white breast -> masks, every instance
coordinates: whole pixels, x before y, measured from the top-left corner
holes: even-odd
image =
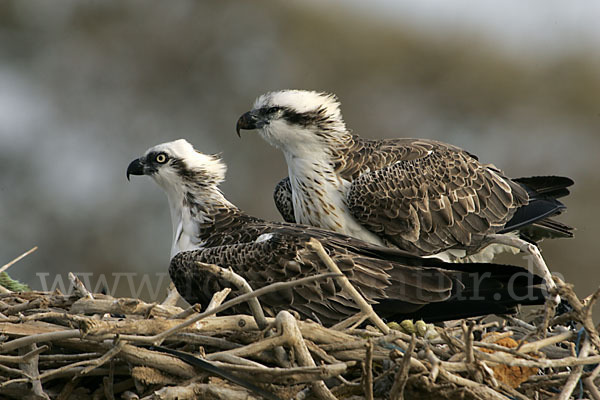
[[[173,226],[173,238],[171,250],[171,258],[179,252],[201,249],[205,246],[205,242],[198,238],[198,221],[202,222],[203,216],[196,215],[196,219],[192,218],[190,210],[186,207],[181,207],[178,202],[175,202],[170,199],[169,203],[171,207],[171,215]]]
[[[361,239],[376,244],[383,245],[382,240],[357,222],[351,214],[345,202],[346,194],[351,182],[338,178],[326,163],[313,159],[309,162],[303,159],[288,157],[288,169],[292,191],[292,200],[294,207],[295,220],[299,223],[319,227]]]

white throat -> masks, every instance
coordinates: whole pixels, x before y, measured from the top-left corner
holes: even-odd
[[[218,207],[235,207],[227,201],[218,189],[213,188],[202,191],[202,193],[195,193],[191,196],[184,192],[179,191],[167,190],[168,201],[170,209],[173,232],[173,237],[171,251],[171,258],[179,252],[201,249],[205,247],[206,241],[200,237],[200,229],[213,223],[213,218]]]

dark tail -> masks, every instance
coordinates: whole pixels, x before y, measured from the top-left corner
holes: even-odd
[[[574,181],[568,177],[552,176],[537,176],[533,177],[525,177],[512,179],[520,184],[530,191],[538,196],[546,197],[555,199],[567,196],[570,192],[567,188],[573,185]]]
[[[543,279],[521,267],[488,263],[441,264],[437,266],[451,272],[454,282],[451,297],[444,301],[430,303],[418,308],[396,300],[386,300],[374,305],[374,309],[381,316],[391,320],[400,321],[406,319],[422,319],[428,322],[435,322],[493,314],[511,314],[515,313],[519,305],[537,305],[544,304],[547,292],[543,288]]]
[[[504,233],[517,230],[525,238],[531,241],[536,242],[544,238],[569,237],[573,236],[573,228],[569,226],[553,220],[550,218],[559,214],[565,210],[566,206],[561,202],[558,199],[568,195],[570,193],[568,188],[575,183],[570,178],[555,176],[538,176],[534,177],[517,178],[512,180],[518,183],[526,189],[529,196],[529,204],[518,209],[512,218],[499,233]]]
[[[407,319],[419,320],[421,319],[429,323],[483,316],[492,314],[501,315],[510,315],[516,313],[519,305],[540,305],[545,303],[545,290],[537,287],[529,288],[518,288],[511,292],[501,291],[495,292],[496,296],[490,296],[477,300],[449,300],[445,302],[429,304],[419,310],[412,313],[402,314],[397,314],[387,318],[388,320],[401,321]]]

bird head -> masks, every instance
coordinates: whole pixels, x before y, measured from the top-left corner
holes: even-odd
[[[217,185],[224,180],[226,167],[217,156],[203,154],[195,150],[192,145],[185,140],[181,139],[157,145],[147,150],[143,156],[131,162],[127,169],[127,179],[131,175],[147,175],[153,178],[166,193],[169,201],[173,231],[173,240],[171,250],[171,257],[180,252],[202,248],[203,238],[199,236],[200,230],[199,226],[212,220],[216,209],[222,207],[233,208],[234,206],[225,199]]]
[[[143,156],[131,162],[127,169],[127,180],[132,175],[147,175],[151,177],[169,194],[174,191],[188,190],[215,187],[224,180],[226,167],[217,156],[204,154],[197,151],[190,143],[183,139],[160,144],[147,150]]]
[[[285,151],[295,152],[300,149],[308,149],[344,135],[348,135],[340,110],[340,105],[335,95],[321,92],[300,90],[283,90],[264,94],[257,98],[252,109],[241,116],[237,122],[236,129],[239,137],[241,129],[248,130],[257,129],[259,134],[269,143]]]

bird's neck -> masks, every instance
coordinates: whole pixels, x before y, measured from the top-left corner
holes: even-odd
[[[181,192],[172,192],[168,194],[173,228],[173,239],[171,253],[171,257],[180,252],[203,248],[210,237],[218,228],[217,221],[243,214],[240,210],[226,199],[218,188],[213,187],[196,190],[188,188]]]
[[[313,186],[310,181],[315,178],[313,175],[317,174],[325,179],[324,184],[328,186],[332,185],[336,187],[342,184],[337,173],[340,163],[344,156],[353,145],[356,138],[346,131],[335,135],[323,134],[317,143],[294,146],[287,146],[282,148],[288,167],[289,177],[297,177],[296,181],[301,180],[308,180],[307,186]]]
[[[312,153],[303,155],[283,151],[288,165],[288,172],[292,189],[292,202],[294,209],[294,218],[297,223],[316,226],[365,240],[380,245],[384,244],[378,237],[361,226],[351,215],[346,203],[347,193],[352,183],[348,175],[340,173],[348,153],[354,144],[355,137],[350,136],[348,141],[329,147],[316,147]]]
[[[334,229],[339,226],[342,213],[346,207],[341,199],[345,198],[346,184],[335,172],[333,158],[328,148],[322,147],[316,149],[309,155],[301,155],[284,152],[286,159],[292,192],[292,201],[294,208],[295,219],[297,223],[313,225],[329,229]]]

